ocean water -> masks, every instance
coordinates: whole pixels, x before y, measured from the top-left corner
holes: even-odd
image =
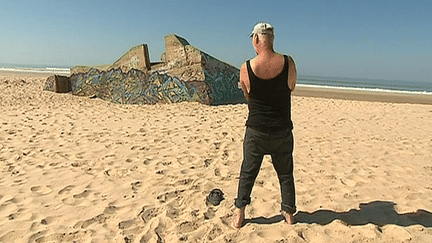
[[[327,77],[317,76],[305,76],[299,75],[297,81],[298,85],[310,86],[315,87],[313,86],[328,88],[334,88],[356,90],[365,90],[370,91],[385,92],[406,93],[432,95],[432,81],[412,81],[390,80],[370,79],[348,78]]]
[[[311,76],[299,75],[296,83],[300,86],[315,86],[323,88],[335,88],[342,89],[361,90],[385,92],[408,93],[432,95],[432,81],[412,81],[390,80],[369,79],[349,78],[328,77],[318,76]],[[16,64],[0,64],[0,71],[44,73],[50,73],[69,76],[71,66],[40,65]]]
[[[50,73],[64,75],[69,75],[70,73],[70,68],[72,67],[66,66],[45,65],[23,64],[4,64],[0,63],[0,71],[17,72],[41,73]]]

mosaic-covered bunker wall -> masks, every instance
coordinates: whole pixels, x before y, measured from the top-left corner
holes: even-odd
[[[150,63],[148,48],[146,44],[135,46],[118,60],[114,64],[96,67],[89,67],[79,66],[71,69],[71,77],[51,76],[46,80],[45,90],[59,92],[61,87],[70,85],[71,94],[99,98],[116,103],[127,104],[145,104],[168,103],[187,101],[195,101],[210,105],[234,103],[244,101],[243,92],[238,88],[239,74],[238,69],[211,56],[190,45],[184,38],[172,34],[165,37],[165,52],[161,58],[161,62]]]

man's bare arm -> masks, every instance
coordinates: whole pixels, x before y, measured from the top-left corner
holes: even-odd
[[[249,100],[250,85],[250,81],[249,80],[247,68],[245,63],[244,63],[241,68],[240,71],[240,84],[243,91],[244,95],[247,101],[248,100]]]
[[[293,92],[295,88],[297,79],[297,73],[295,63],[291,56],[290,55],[288,59],[289,63],[289,67],[288,84],[289,89],[290,87],[291,92]]]

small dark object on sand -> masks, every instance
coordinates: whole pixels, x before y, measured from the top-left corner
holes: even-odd
[[[224,196],[223,198],[224,193],[219,189],[213,189],[210,193],[206,198],[206,205],[208,205],[210,204],[214,206],[218,206],[220,203],[220,202],[224,200]]]

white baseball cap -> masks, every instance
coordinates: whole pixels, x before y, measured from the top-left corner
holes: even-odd
[[[253,37],[254,34],[274,34],[274,29],[272,25],[268,23],[262,22],[261,23],[257,23],[254,27],[254,28],[249,37]]]

